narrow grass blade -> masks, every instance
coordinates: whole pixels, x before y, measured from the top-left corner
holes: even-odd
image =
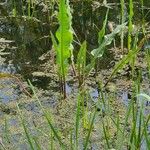
[[[6,117],[5,119],[5,136],[8,143],[10,143],[10,140],[9,129]]]
[[[148,124],[150,120],[150,114],[147,120],[145,124],[144,122],[144,129],[143,133],[146,141],[146,145],[148,149],[149,150],[150,148],[150,142],[149,138],[150,140],[150,135],[148,133],[148,129],[147,131]]]
[[[39,143],[35,137],[33,139],[37,150],[42,150],[42,149]]]
[[[54,127],[53,126],[51,122],[50,116],[49,115],[44,109],[38,97],[37,96],[34,88],[29,79],[28,81],[30,86],[32,91],[33,91],[33,93],[39,104],[41,109],[42,110],[47,121],[49,125],[49,126],[53,132],[54,135],[57,139],[59,143],[63,150],[65,147],[62,141],[61,140],[61,139],[58,134]]]
[[[25,121],[22,115],[19,107],[17,103],[17,106],[19,114],[21,121],[21,123],[25,132],[25,134],[27,138],[28,142],[30,146],[31,150],[34,150],[34,145],[33,140],[30,134],[29,133],[25,123]]]
[[[119,142],[117,146],[117,148],[118,150],[122,150],[122,147],[125,140],[125,135],[127,126],[130,116],[132,109],[132,102],[130,102],[128,106],[127,112],[126,112],[124,124],[123,128],[122,132],[123,131],[121,135],[120,136],[121,141],[120,139]]]
[[[104,135],[106,142],[107,147],[109,150],[110,146],[109,141],[107,134],[107,133],[104,122],[103,120],[102,122]]]
[[[132,20],[134,15],[133,8],[133,0],[129,0],[129,19],[128,32],[128,50],[132,49],[131,48],[131,42],[132,40],[131,33],[133,29],[133,27]]]
[[[86,41],[84,41],[81,46],[77,57],[77,66],[78,74],[79,82],[79,86],[81,86],[84,81],[85,72],[86,60],[86,49],[87,51],[86,47],[87,47]]]
[[[112,78],[115,74],[116,76],[116,74],[119,70],[123,69],[126,64],[132,61],[135,56],[136,56],[140,49],[140,48],[136,46],[138,41],[138,33],[135,38],[133,50],[132,51],[128,51],[130,52],[120,60],[115,66],[110,76],[104,86],[105,87]]]
[[[78,140],[79,136],[78,138],[79,131],[80,119],[80,112],[81,110],[80,105],[81,101],[80,98],[80,94],[78,97],[77,109],[76,114],[76,124],[75,128],[76,140],[76,150],[78,147]]]
[[[87,137],[86,138],[86,142],[85,142],[83,150],[87,150],[90,136],[92,131],[93,126],[96,115],[96,111],[95,111],[93,116],[92,119],[88,133]]]
[[[121,23],[122,25],[125,21],[126,16],[124,15],[126,15],[125,10],[126,7],[125,4],[124,0],[120,0],[121,8]],[[123,52],[124,48],[124,30],[121,31],[121,37],[120,35],[121,41],[121,49]]]
[[[73,137],[72,133],[73,134],[71,129],[70,138],[70,149],[73,150],[74,150]],[[77,148],[76,147],[76,149],[77,149]]]

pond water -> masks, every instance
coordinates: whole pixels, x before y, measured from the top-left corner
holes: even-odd
[[[28,87],[27,83],[27,79],[30,79],[33,84],[36,87],[40,89],[39,95],[42,100],[43,105],[51,108],[55,107],[58,103],[59,87],[58,83],[58,79],[53,72],[51,64],[49,64],[49,59],[52,59],[48,53],[52,48],[52,43],[49,36],[50,31],[55,32],[58,26],[58,24],[55,17],[52,19],[52,23],[48,21],[45,14],[43,18],[44,11],[38,16],[39,12],[37,10],[37,19],[29,19],[24,16],[18,15],[18,17],[10,17],[0,20],[0,37],[10,40],[15,41],[11,43],[0,43],[0,48],[5,48],[5,52],[11,53],[7,55],[2,55],[0,58],[0,73],[7,73],[22,77],[21,78],[21,82],[25,88],[32,93]],[[120,4],[113,0],[109,0],[107,6],[102,3],[94,1],[90,2],[77,2],[71,3],[73,8],[73,27],[78,37],[76,40],[84,41],[86,39],[88,43],[88,49],[89,51],[97,47],[97,36],[98,28],[101,28],[104,20],[107,9],[110,8],[108,20],[113,22],[115,26],[120,24]],[[5,114],[12,115],[15,108],[14,105],[18,102],[23,101],[22,105],[20,107],[33,114],[34,114],[30,119],[33,125],[33,121],[32,119],[37,117],[42,116],[41,112],[37,105],[39,105],[34,101],[25,102],[24,103],[23,99],[28,100],[27,96],[25,92],[17,82],[12,78],[0,78],[0,105],[2,105],[0,108],[0,117],[4,119]],[[118,86],[115,94],[126,106],[131,98],[129,86],[126,75],[123,74],[124,78],[120,77],[112,83],[108,89],[108,94],[115,91],[111,88]],[[99,64],[100,72],[107,78],[111,71],[112,67],[116,61],[115,58],[118,54],[112,50],[108,50],[102,59]],[[134,23],[137,27],[141,26],[141,22],[142,16],[140,2],[134,1]],[[67,92],[68,95],[77,94],[77,85],[76,81],[72,81],[73,77],[69,76],[69,78],[66,84]],[[146,28],[147,32],[150,32],[149,24],[150,18],[150,4],[149,0],[145,0],[143,9],[145,18],[145,22],[149,25]],[[88,84],[90,88],[90,95],[93,99],[93,102],[97,102],[99,94],[97,86],[95,85],[92,86],[92,80]],[[145,80],[142,90],[142,92],[146,93],[150,95],[149,79],[143,76],[143,80]],[[18,119],[11,117],[7,120],[9,125],[16,128],[18,125]],[[18,131],[13,135],[14,145],[18,142],[20,135]],[[44,77],[33,73],[37,72],[44,72],[44,68],[50,71],[46,71],[51,75],[45,75]],[[128,18],[128,3],[126,3],[125,8],[125,13],[126,21]],[[10,1],[8,0],[8,6],[4,5],[4,8],[8,14],[10,7],[11,3],[9,4]],[[75,50],[74,53],[76,57],[79,48],[78,44],[74,43]],[[116,37],[116,42],[118,48],[120,41],[119,37]],[[0,133],[4,131],[4,123],[0,127]],[[27,149],[25,144],[20,145],[21,149]],[[146,102],[145,107],[149,108],[150,104]],[[37,5],[37,9],[41,7],[41,11],[44,6]],[[147,108],[145,114],[149,114],[150,112]],[[44,55],[44,59],[40,59],[38,58]],[[109,33],[108,28],[105,32]],[[145,66],[143,66],[143,70],[145,71]],[[111,49],[112,45],[107,49]],[[9,109],[9,113],[5,111]],[[0,14],[5,15],[1,12],[0,10]],[[1,107],[7,107],[2,109]],[[0,53],[1,56],[1,50]]]

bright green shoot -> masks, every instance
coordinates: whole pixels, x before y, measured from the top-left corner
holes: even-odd
[[[124,0],[120,0],[121,6],[121,23],[122,25],[125,21],[125,14],[124,16],[125,12],[125,4]],[[122,29],[121,34],[121,49],[123,53],[124,47],[124,32]]]
[[[131,48],[131,43],[132,39],[131,35],[133,28],[132,20],[133,18],[134,13],[133,10],[133,1],[131,0],[129,0],[129,19],[128,32],[128,50],[132,49]]]
[[[16,17],[17,15],[16,5],[16,1],[14,1],[13,4],[13,8],[12,13],[13,17]]]
[[[51,40],[53,40],[53,44],[57,54],[57,58],[58,72],[60,80],[61,88],[61,93],[63,93],[65,99],[66,97],[66,76],[69,64],[68,65],[68,60],[71,56],[73,48],[72,44],[71,44],[73,40],[72,22],[72,17],[70,11],[69,0],[60,0],[59,5],[59,13],[58,15],[59,27],[56,33],[57,41],[58,39],[58,45],[54,38]]]
[[[117,34],[121,32],[123,28],[124,29],[126,27],[126,23],[125,23],[121,25],[119,25],[114,29],[112,33],[105,35],[103,40],[102,42],[97,49],[92,50],[91,53],[93,56],[93,57],[90,64],[86,67],[86,69],[87,75],[95,65],[95,63],[96,59],[102,57],[104,53],[104,49],[107,48],[105,47],[111,44]]]
[[[85,72],[86,62],[86,49],[87,45],[85,40],[81,46],[79,53],[78,52],[77,63],[78,77],[79,83],[79,87],[83,84],[85,76]]]

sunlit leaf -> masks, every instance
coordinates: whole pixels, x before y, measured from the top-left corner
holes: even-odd
[[[60,75],[63,76],[67,73],[68,59],[69,57],[70,59],[71,52],[73,49],[72,43],[73,39],[73,33],[71,25],[72,25],[72,17],[70,11],[69,1],[67,0],[60,0],[59,9],[58,19],[59,23],[59,27],[56,33],[56,36],[58,40],[57,53],[57,58],[58,70]]]
[[[122,31],[126,26],[127,23],[123,23],[125,24],[119,25],[117,26],[112,33],[109,34],[104,36],[104,39],[102,43],[100,44],[98,48],[91,51],[91,53],[95,58],[100,57],[102,57],[104,52],[104,48],[109,45],[111,44],[114,39],[115,35]]]

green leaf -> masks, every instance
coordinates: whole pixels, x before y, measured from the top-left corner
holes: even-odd
[[[145,100],[150,102],[150,96],[144,93],[141,93],[137,95],[137,97],[141,97],[145,98]]]
[[[60,145],[62,148],[63,149],[65,149],[65,146],[62,141],[56,130],[53,125],[50,117],[50,113],[49,115],[48,113],[44,108],[41,103],[35,91],[34,87],[31,83],[29,79],[28,82],[31,89],[33,92],[34,96],[38,102],[41,109],[44,114],[45,119],[47,120],[48,124],[54,135],[58,141]]]
[[[125,24],[119,25],[115,28],[113,32],[105,36],[104,35],[104,40],[103,41],[99,46],[98,48],[91,51],[91,53],[94,57],[95,58],[102,57],[104,52],[104,48],[109,45],[111,44],[114,39],[115,35],[117,34],[125,28],[127,23],[123,23]]]
[[[104,38],[105,32],[106,27],[108,18],[109,8],[106,13],[105,19],[103,23],[103,27],[102,28],[98,34],[98,40],[99,46],[101,44]]]
[[[56,51],[57,54],[57,49],[58,45],[56,40],[52,32],[51,33],[51,38],[53,45],[53,46]]]
[[[86,41],[84,41],[80,48],[77,58],[77,67],[79,78],[79,79],[84,80],[80,78],[84,78],[85,73],[86,59],[86,49],[87,51],[86,47],[87,47]]]
[[[90,136],[92,132],[93,126],[95,120],[96,114],[96,110],[94,113],[91,121],[90,126],[86,139],[83,150],[87,150],[89,141],[90,140]]]
[[[30,134],[26,125],[26,123],[21,113],[21,111],[18,104],[17,103],[17,107],[18,109],[19,115],[21,122],[22,125],[26,136],[31,149],[32,150],[34,150],[34,145],[32,136]]]
[[[134,42],[133,46],[134,45],[132,50],[130,50],[128,54],[121,59],[115,66],[109,78],[108,77],[108,81],[105,83],[105,87],[108,83],[112,78],[119,70],[123,69],[126,64],[130,62],[133,58],[134,57],[136,56],[140,49],[140,48],[137,47],[138,37],[138,32],[135,38]]]
[[[60,76],[65,76],[67,72],[68,62],[68,58],[70,58],[71,54],[71,52],[73,49],[72,43],[73,39],[73,33],[71,25],[72,25],[72,17],[70,12],[69,1],[67,0],[60,0],[59,7],[59,12],[58,17],[59,25],[60,25],[56,33],[56,36],[58,40],[57,53],[57,60],[58,68]]]

